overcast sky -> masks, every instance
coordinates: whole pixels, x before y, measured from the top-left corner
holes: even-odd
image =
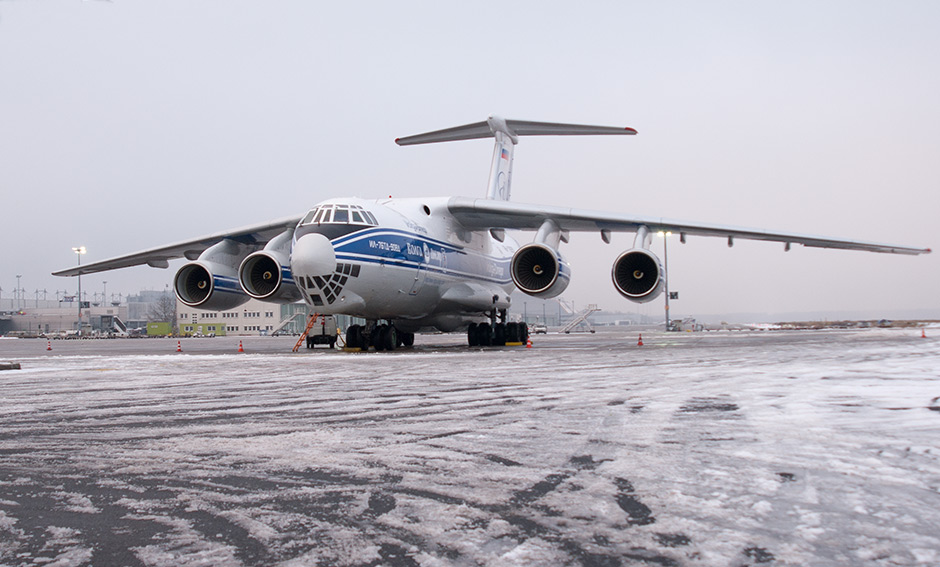
[[[30,299],[36,289],[75,289],[75,279],[54,278],[49,272],[75,265],[72,246],[85,245],[89,262],[203,234],[302,213],[320,200],[338,196],[484,196],[492,142],[483,140],[403,148],[393,144],[396,137],[482,120],[492,112],[507,118],[636,127],[637,137],[523,138],[516,150],[513,195],[515,201],[580,207],[938,248],[940,239],[940,2],[877,2],[548,2],[460,3],[442,2],[174,1],[0,0],[0,287],[9,299],[18,273]],[[674,314],[866,310],[887,316],[899,310],[940,308],[940,253],[916,257],[784,247],[780,244],[693,238],[683,245],[674,236],[669,245],[670,287],[681,292]],[[573,279],[565,298],[636,312],[610,284],[610,263],[632,243],[632,235],[615,235],[611,246],[594,234],[581,234],[562,250],[572,263]],[[83,289],[120,292],[165,288],[178,267],[167,270],[136,268],[83,277]],[[661,313],[660,301],[644,309]]]

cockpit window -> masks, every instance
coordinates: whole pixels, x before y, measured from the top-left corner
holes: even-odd
[[[300,224],[309,224],[316,221],[313,220],[315,214],[319,212],[319,209],[313,209],[307,213],[302,220]]]
[[[300,224],[304,225],[325,223],[336,224],[356,224],[377,226],[378,224],[374,216],[359,205],[338,205],[329,204],[319,206],[306,214]]]

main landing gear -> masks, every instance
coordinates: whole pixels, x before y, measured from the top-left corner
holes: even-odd
[[[377,324],[377,322],[369,322],[365,325],[351,325],[346,331],[346,348],[367,351],[370,347],[374,347],[376,351],[391,351],[403,346],[411,347],[414,343],[414,333],[403,332],[398,330],[393,324]]]
[[[467,331],[468,345],[472,347],[479,346],[503,346],[507,344],[525,344],[528,338],[528,326],[521,322],[505,322],[506,316],[506,310],[499,310],[498,314],[491,314],[491,323],[471,323]]]

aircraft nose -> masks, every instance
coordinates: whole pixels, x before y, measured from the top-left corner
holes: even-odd
[[[332,274],[336,267],[336,257],[332,244],[323,234],[311,233],[302,236],[294,243],[291,254],[291,268],[293,274],[303,276],[314,276]]]

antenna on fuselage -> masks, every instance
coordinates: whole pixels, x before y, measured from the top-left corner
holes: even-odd
[[[519,136],[551,135],[633,135],[638,132],[631,128],[510,120],[491,115],[486,121],[399,138],[394,141],[400,146],[495,137],[495,142],[486,197],[488,199],[509,201],[510,196],[514,145],[518,143]]]

